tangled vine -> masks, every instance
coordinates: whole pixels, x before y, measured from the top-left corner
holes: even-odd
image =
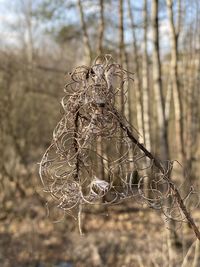
[[[188,210],[187,204],[190,197],[196,193],[192,187],[186,197],[182,198],[178,189],[172,181],[173,161],[163,162],[158,159],[138,141],[138,133],[120,113],[117,108],[121,104],[125,104],[127,83],[133,80],[132,74],[123,69],[119,64],[115,63],[109,54],[102,57],[97,57],[91,67],[79,66],[70,74],[71,80],[65,87],[65,95],[62,99],[63,116],[54,130],[52,142],[44,154],[40,163],[40,177],[46,192],[50,193],[57,206],[67,212],[78,209],[78,216],[80,224],[80,215],[83,205],[104,205],[117,204],[125,199],[134,197],[154,208],[162,211],[166,218],[175,220],[180,222],[185,221],[189,222],[196,235],[200,240],[200,233]]]

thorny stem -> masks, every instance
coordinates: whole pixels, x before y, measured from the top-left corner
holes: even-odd
[[[120,126],[121,129],[126,132],[127,135],[130,139],[140,150],[144,152],[145,155],[153,161],[154,166],[155,166],[161,171],[164,176],[163,179],[165,179],[168,183],[170,188],[174,194],[174,196],[179,206],[186,218],[189,224],[193,230],[197,238],[200,240],[200,232],[190,213],[187,209],[179,192],[177,188],[173,182],[169,180],[169,176],[168,172],[165,171],[165,169],[161,163],[161,161],[157,158],[140,143],[138,141],[134,136],[132,133],[132,131],[122,122],[120,114],[118,113],[116,109],[115,109],[114,113],[118,119]]]

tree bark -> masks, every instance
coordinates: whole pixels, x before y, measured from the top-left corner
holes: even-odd
[[[87,27],[85,21],[84,13],[83,8],[81,1],[82,0],[78,0],[77,5],[78,3],[78,8],[80,13],[81,23],[81,25],[83,33],[83,39],[85,54],[85,59],[88,64],[92,63],[91,62],[92,56],[92,52],[90,44],[89,37],[87,31]]]
[[[99,26],[99,33],[97,46],[98,56],[102,55],[103,53],[103,46],[104,28],[105,30],[104,24],[105,26],[104,19],[104,0],[99,0],[100,15]],[[102,138],[103,137],[99,136],[96,141],[96,146],[97,154],[100,156],[97,158],[98,162],[98,174],[100,179],[104,180],[105,178],[105,167],[103,159],[103,155],[106,157],[103,152],[103,145]]]
[[[166,123],[165,115],[164,102],[163,89],[162,87],[161,70],[160,54],[159,49],[159,35],[158,14],[158,0],[153,0],[152,3],[152,25],[153,37],[152,35],[153,41],[153,59],[152,57],[153,65],[153,82],[154,92],[156,100],[157,110],[158,128],[160,151],[161,159],[163,160],[167,160],[171,157],[169,157],[169,152],[168,137]]]
[[[129,71],[128,59],[127,57],[125,45],[124,36],[124,0],[119,0],[119,55],[120,65],[128,71]],[[128,121],[130,121],[130,99],[131,99],[129,87],[129,81],[126,81],[125,84],[122,85],[121,90],[121,97],[120,110],[122,115],[125,116]],[[122,156],[123,152],[123,145],[121,142],[120,149],[120,153]],[[129,156],[131,159],[132,155],[132,151],[129,151]],[[131,168],[131,162],[130,164],[130,170]],[[129,75],[128,72],[127,75]]]
[[[97,47],[98,55],[101,55],[103,52],[103,44],[104,30],[105,26],[104,19],[104,0],[99,0],[100,14],[99,28],[99,32],[98,45]]]
[[[142,67],[143,73],[143,106],[144,134],[145,145],[148,150],[151,150],[150,133],[150,119],[149,94],[149,82],[148,63],[147,43],[147,30],[148,26],[147,7],[147,0],[144,0],[143,5],[143,12],[144,24],[144,28],[143,47],[144,45],[143,52],[143,63]]]
[[[159,0],[152,0],[152,19],[153,41],[153,80],[154,92],[156,100],[157,108],[158,129],[159,137],[159,142],[161,159],[167,164],[167,160],[170,160],[169,153],[168,135],[167,130],[167,122],[165,117],[165,113],[164,100],[162,83],[161,74],[161,67],[159,47],[159,34],[158,11],[158,6]],[[169,220],[166,224],[169,229],[167,233],[167,237],[169,256],[169,265],[170,267],[174,265],[176,259],[175,250],[175,245],[177,242],[177,235],[175,229],[175,224],[173,220]],[[170,205],[170,199],[169,201],[169,207]],[[169,178],[170,180],[170,175]]]
[[[124,18],[123,14],[124,10],[123,9],[123,5],[124,1],[123,0],[119,0],[119,61],[122,67],[126,61],[126,57],[124,43]],[[124,89],[122,86],[121,95],[121,100],[120,109],[122,114],[124,115],[125,111],[124,104],[125,97],[124,96]]]
[[[171,72],[173,91],[174,107],[175,113],[176,133],[177,131],[176,137],[177,135],[178,150],[180,159],[184,164],[185,160],[184,139],[183,112],[183,107],[181,99],[180,87],[178,79],[178,41],[179,33],[176,29],[174,20],[173,7],[173,0],[166,0],[167,5],[168,15],[170,28],[170,32],[171,54]],[[178,22],[178,27],[176,28],[180,29],[180,22]]]
[[[140,134],[138,138],[139,138],[139,142],[144,143],[144,134],[143,121],[142,102],[142,84],[140,70],[139,56],[137,44],[135,31],[134,18],[131,6],[131,4],[130,0],[128,0],[128,4],[129,16],[131,26],[133,42],[133,52],[135,69],[134,84],[135,91],[136,97],[136,104],[137,118],[137,122],[138,130]]]

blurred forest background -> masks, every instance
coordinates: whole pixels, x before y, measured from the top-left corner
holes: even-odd
[[[148,266],[188,266],[193,263],[193,267],[200,267],[200,260],[198,254],[199,247],[191,248],[188,257],[184,257],[194,238],[189,228],[181,226],[180,239],[175,258],[170,262],[166,233],[160,215],[144,207],[139,207],[130,201],[115,209],[105,213],[85,214],[84,237],[80,237],[73,218],[62,219],[62,214],[57,209],[48,217],[45,207],[47,198],[43,191],[38,175],[38,165],[45,150],[50,144],[53,130],[60,118],[60,100],[63,95],[63,89],[69,78],[67,74],[79,65],[90,65],[96,56],[102,54],[111,54],[115,61],[134,74],[134,86],[129,88],[127,102],[121,111],[141,134],[140,140],[151,151],[165,161],[169,159],[179,161],[182,167],[177,179],[181,183],[188,177],[197,189],[200,184],[199,176],[200,170],[200,5],[199,0],[56,0],[16,0],[10,1],[0,0],[0,153],[1,157],[0,166],[0,266],[66,266],[117,266],[121,267]],[[199,213],[195,209],[194,216],[200,223]]]

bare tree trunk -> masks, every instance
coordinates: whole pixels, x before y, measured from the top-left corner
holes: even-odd
[[[152,0],[152,19],[153,41],[153,80],[154,92],[157,104],[158,131],[159,135],[160,154],[163,160],[169,160],[169,150],[166,119],[165,117],[164,100],[161,75],[161,66],[159,48],[159,35],[158,12],[158,0]],[[167,233],[168,237],[167,239],[168,243],[169,257],[169,266],[173,266],[175,262],[176,257],[175,252],[175,245],[177,241],[177,236],[175,230],[175,226],[173,221],[169,220],[166,224],[169,229],[170,229]]]
[[[124,38],[124,7],[123,9],[124,2],[123,0],[119,0],[119,55],[120,63],[122,66],[123,67],[127,69],[125,70],[129,70],[127,54],[126,53]],[[130,122],[130,113],[129,109],[130,105],[130,92],[128,86],[128,84],[127,84],[123,86],[121,93],[121,110],[122,114],[126,116],[126,117]],[[126,99],[126,103],[124,103],[125,101]],[[125,89],[127,90],[124,90]]]
[[[161,66],[159,48],[159,31],[158,26],[159,28],[158,21],[158,0],[153,0],[152,3],[152,23],[153,37],[152,35],[153,41],[153,59],[152,57],[153,63],[153,82],[154,92],[156,100],[157,109],[158,125],[158,129],[160,145],[160,154],[162,158],[162,160],[168,160],[169,158],[169,152],[168,139],[165,116],[164,105],[164,100],[162,84],[161,75]]]
[[[122,67],[126,68],[126,70],[129,70],[127,54],[126,55],[126,51],[124,39],[124,9],[123,4],[124,6],[124,0],[119,0],[119,57],[120,63]],[[127,119],[130,120],[130,102],[129,104],[130,98],[130,92],[128,84],[125,84],[121,92],[121,110],[122,114],[126,116]],[[124,103],[125,101],[126,99],[126,103]]]
[[[173,7],[173,0],[166,0],[170,27],[170,32],[171,54],[171,73],[173,88],[173,95],[174,103],[175,115],[177,136],[178,150],[182,163],[185,162],[184,140],[183,133],[184,135],[183,118],[183,105],[182,107],[180,88],[178,78],[178,41],[179,33],[176,29],[174,20]],[[180,29],[180,22],[178,22],[178,27],[176,28]],[[180,15],[180,10],[179,13]]]
[[[82,5],[81,0],[77,0],[79,1],[77,2],[80,14],[81,21],[81,25],[83,33],[83,40],[84,44],[85,56],[86,59],[85,59],[88,64],[90,64],[92,56],[92,52],[89,40],[89,37],[87,31],[87,27],[85,21],[83,9]]]
[[[97,47],[98,55],[101,55],[103,52],[103,46],[104,28],[104,0],[99,0],[100,13],[99,30],[99,35]],[[98,162],[99,166],[98,165],[99,178],[103,180],[105,179],[105,167],[103,159],[103,155],[106,159],[106,156],[103,151],[103,145],[102,138],[103,137],[99,136],[96,142],[96,145],[97,153],[99,156]]]
[[[123,13],[123,0],[119,0],[119,60],[121,65],[123,66],[125,61],[125,57],[124,40],[124,36]],[[120,109],[122,114],[124,115],[124,89],[122,86],[121,95],[121,100]]]
[[[103,50],[103,45],[104,29],[105,24],[104,21],[104,0],[99,0],[100,14],[99,30],[98,46],[97,48],[98,54],[98,55],[102,54]]]
[[[195,47],[195,44],[197,48],[200,44],[200,32],[199,28],[200,18],[199,14],[200,10],[200,6],[199,1],[196,1],[196,20],[194,32],[188,37],[189,43],[188,51],[187,52],[187,56],[185,56],[185,67],[183,71],[183,79],[185,78],[186,82],[184,85],[184,89],[187,93],[187,100],[184,104],[185,109],[186,121],[184,125],[184,133],[185,147],[188,147],[185,150],[186,162],[185,167],[186,171],[190,176],[190,177],[194,179],[196,175],[195,175],[193,167],[193,163],[195,162],[195,158],[198,152],[198,138],[200,115],[199,117],[200,112],[198,103],[200,95],[200,86],[199,88],[200,80],[200,55],[197,55]],[[187,76],[184,74],[187,73]]]
[[[137,122],[138,130],[140,134],[138,138],[139,138],[139,142],[144,143],[144,132],[143,123],[142,104],[142,87],[140,71],[139,58],[137,44],[135,32],[134,17],[132,12],[131,11],[131,5],[130,0],[128,0],[128,4],[129,16],[131,25],[133,40],[133,54],[134,58],[135,70],[134,85],[136,97],[136,102],[137,118]]]
[[[199,113],[198,109],[199,95],[200,90],[199,89],[199,84],[196,84],[195,73],[198,77],[200,69],[199,67],[199,70],[195,63],[197,59],[196,55],[192,54],[189,60],[190,62],[189,70],[186,70],[188,74],[190,77],[189,81],[187,84],[187,88],[185,88],[186,93],[187,91],[187,96],[186,111],[187,113],[185,125],[185,144],[184,144],[187,149],[185,151],[185,160],[184,164],[185,170],[190,176],[192,179],[192,170],[193,160],[198,149],[198,144],[197,146],[198,141]],[[185,189],[188,191],[188,188]]]
[[[119,0],[119,57],[121,66],[127,70],[128,71],[129,71],[128,60],[125,47],[124,36],[124,0]],[[128,121],[130,121],[130,98],[131,100],[130,94],[129,85],[127,81],[121,88],[121,99],[120,108],[121,114],[125,116]],[[122,156],[123,152],[123,145],[121,142],[120,149],[120,153]],[[129,151],[129,156],[130,158],[134,155],[132,155],[132,151]],[[129,167],[129,171],[131,171],[132,170],[131,165],[132,165],[130,162]]]
[[[142,68],[143,72],[143,109],[144,129],[144,137],[146,148],[149,150],[151,150],[150,134],[150,118],[149,95],[149,82],[148,63],[147,43],[147,30],[148,26],[147,9],[147,0],[144,0],[143,7],[144,27],[144,37],[143,42],[144,46],[143,53],[143,64]]]
[[[143,14],[144,20],[144,28],[143,51],[143,55],[142,62],[143,60],[142,69],[142,82],[141,84],[139,65],[139,59],[135,33],[134,29],[134,25],[133,16],[131,11],[131,7],[130,0],[128,0],[129,12],[129,16],[131,21],[131,25],[133,33],[133,45],[135,57],[136,70],[135,79],[136,84],[137,112],[137,117],[139,129],[139,132],[144,135],[139,137],[140,142],[145,143],[147,148],[151,151],[150,140],[150,136],[149,113],[149,89],[148,68],[148,64],[147,43],[147,24],[148,26],[147,17],[147,2],[148,1],[144,0]],[[148,197],[148,193],[149,179],[145,179],[144,190],[146,194],[147,198]],[[149,160],[147,159],[146,158],[147,164],[149,164]]]
[[[172,86],[171,81],[168,81],[167,88],[165,103],[165,115],[166,123],[166,127],[168,127],[169,120],[171,107],[172,97]]]
[[[191,162],[190,160],[187,162],[185,147],[184,140],[184,126],[183,105],[181,97],[180,84],[178,78],[178,38],[180,33],[181,21],[181,0],[178,1],[178,22],[176,27],[175,22],[173,8],[174,0],[166,0],[168,14],[170,29],[171,56],[171,71],[172,85],[174,105],[175,119],[176,133],[178,152],[179,158],[182,164],[184,164],[183,171],[183,175],[185,175],[187,171],[187,167],[191,169]],[[186,196],[188,192],[190,187],[189,182],[184,182],[183,189]],[[191,149],[191,136],[189,133],[189,137],[187,140],[189,144],[188,151]],[[189,99],[191,99],[191,91],[189,94]],[[186,90],[190,91],[190,87]],[[192,121],[192,116],[189,120]]]
[[[148,150],[151,150],[150,131],[150,110],[149,103],[150,105],[149,98],[149,79],[148,62],[147,41],[148,21],[148,19],[147,0],[143,0],[143,21],[144,25],[143,32],[143,48],[142,69],[142,87],[143,115],[143,131],[144,141],[145,145]],[[146,174],[148,178],[145,179],[144,186],[144,190],[146,197],[149,197],[149,190],[150,178],[148,174],[148,171],[146,171]],[[147,157],[146,162],[147,166],[149,166],[150,162],[148,158]]]

